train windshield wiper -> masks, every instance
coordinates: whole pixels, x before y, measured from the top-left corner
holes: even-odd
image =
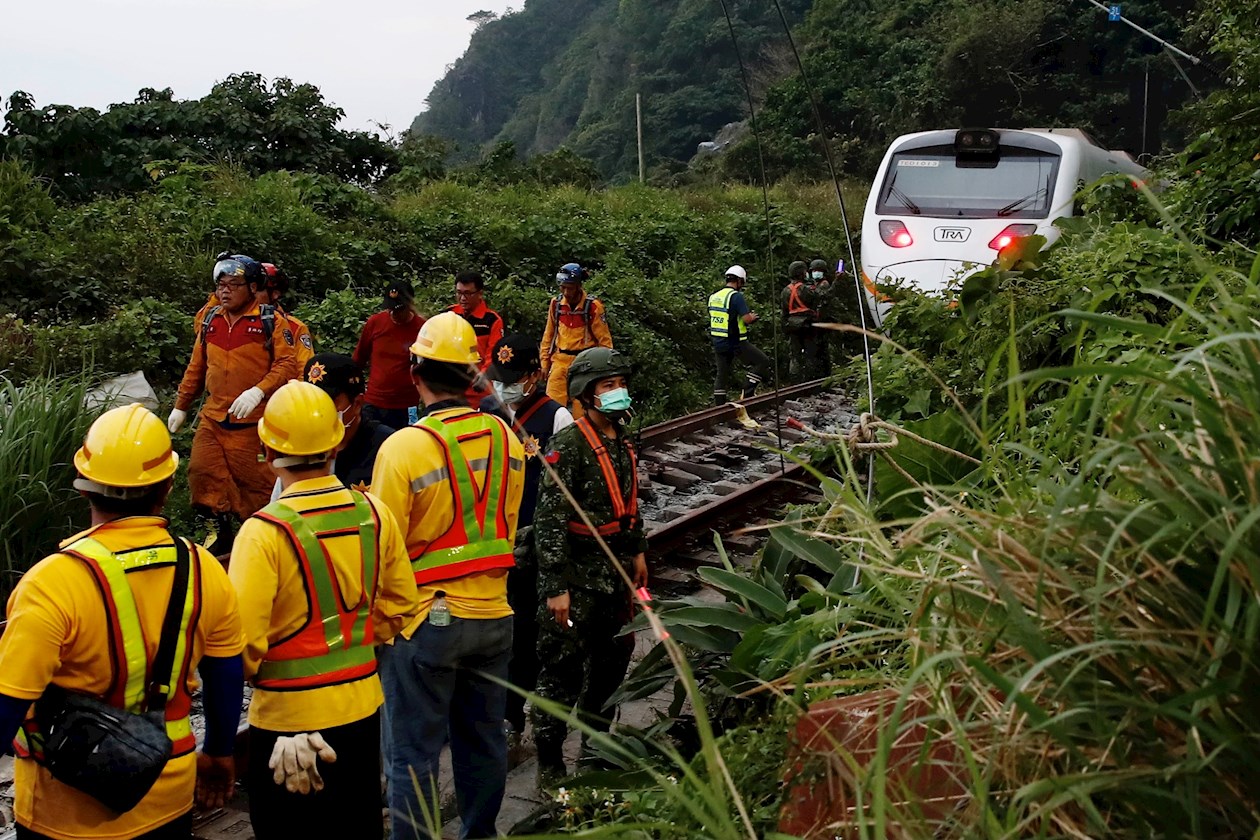
[[[889,196],[898,199],[913,215],[921,215],[921,210],[907,195],[894,185],[890,183],[889,188]]]
[[[1020,209],[1025,205],[1040,198],[1047,193],[1047,188],[1043,186],[1033,193],[1018,199],[997,210],[995,214],[998,218],[1008,216]]]

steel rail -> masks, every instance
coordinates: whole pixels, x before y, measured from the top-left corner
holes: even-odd
[[[638,434],[641,447],[646,448],[673,440],[690,433],[703,430],[735,417],[738,406],[743,406],[749,412],[773,407],[790,399],[811,395],[824,390],[828,380],[822,378],[787,387],[745,400],[713,407],[647,427]]]

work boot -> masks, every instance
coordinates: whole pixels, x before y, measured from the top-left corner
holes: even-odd
[[[563,742],[555,739],[540,739],[535,737],[538,760],[537,787],[540,793],[554,790],[567,773],[563,758]]]
[[[215,514],[212,520],[207,523],[207,536],[202,544],[214,557],[223,558],[230,554],[235,536],[235,519],[232,513],[223,512]]]
[[[721,392],[714,392],[714,406],[720,406],[726,404],[728,400],[727,392],[723,391]]]

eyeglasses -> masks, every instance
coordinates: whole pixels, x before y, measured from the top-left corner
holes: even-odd
[[[481,295],[481,290],[461,290],[457,289],[454,294],[458,297],[471,297]]]
[[[221,279],[216,283],[215,287],[216,289],[223,288],[227,288],[229,289],[245,287],[248,283],[247,281],[233,282]]]

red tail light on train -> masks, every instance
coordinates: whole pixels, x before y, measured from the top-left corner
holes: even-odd
[[[899,220],[880,220],[878,227],[881,238],[885,244],[895,248],[903,248],[912,245],[914,240],[904,223]]]

